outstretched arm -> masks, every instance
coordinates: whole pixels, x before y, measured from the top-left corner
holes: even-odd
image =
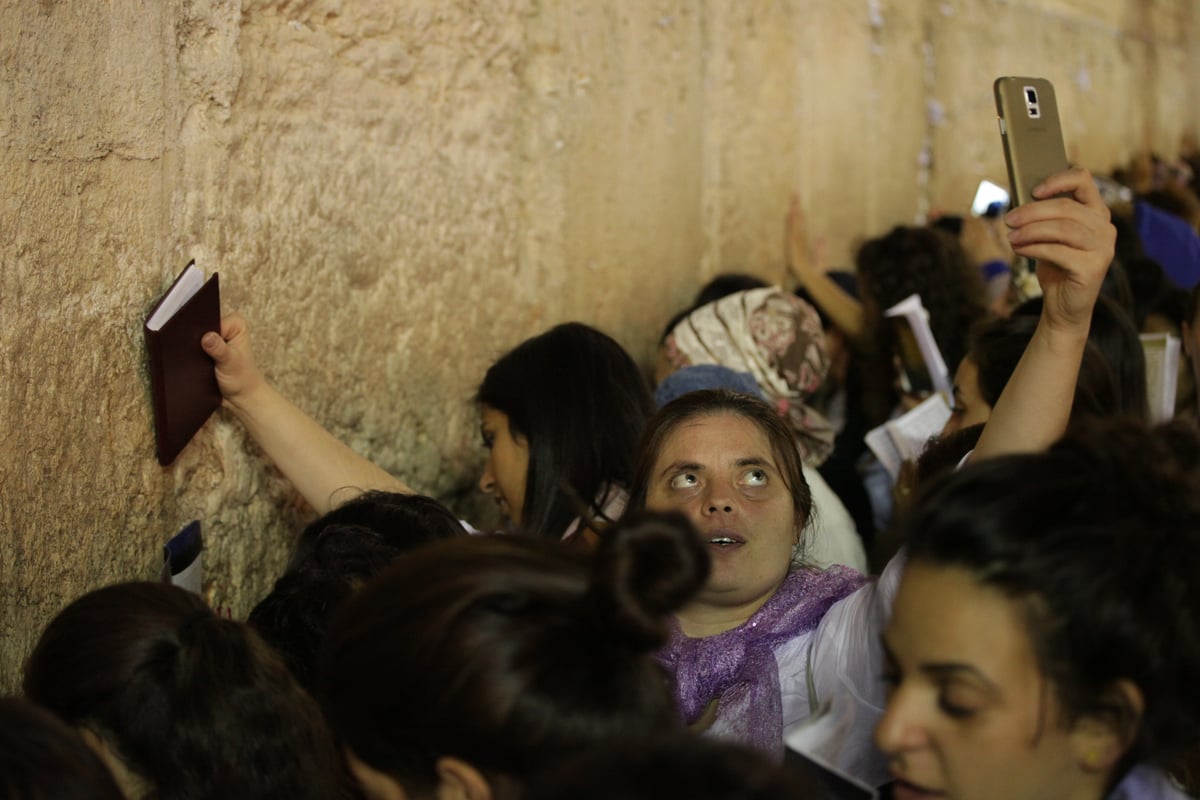
[[[850,339],[860,341],[865,333],[865,317],[862,304],[829,277],[825,257],[823,243],[818,242],[816,246],[810,246],[807,229],[807,224],[798,195],[792,194],[786,220],[786,253],[789,266],[800,286],[806,289],[813,300]]]
[[[1087,339],[1093,310],[1114,251],[1116,232],[1110,221],[1110,215],[1088,170],[1076,168],[1050,177],[1032,191],[1038,200],[1021,206],[1007,214],[1004,221],[1010,226],[1009,240],[1018,255],[1037,259],[1037,277],[1044,295],[1042,314],[1032,339],[996,403],[971,459],[1045,449],[1064,434],[1069,419],[1078,373]]]
[[[366,490],[379,489],[412,494],[409,487],[348,447],[288,400],[266,381],[256,365],[250,344],[247,322],[239,314],[233,314],[222,319],[220,335],[211,331],[202,338],[202,347],[216,363],[216,375],[225,405],[239,419],[251,436],[317,512],[322,513]]]

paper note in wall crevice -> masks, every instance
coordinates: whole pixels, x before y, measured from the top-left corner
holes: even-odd
[[[197,594],[201,593],[203,582],[202,560],[203,540],[200,520],[193,520],[185,526],[163,546],[162,580]]]

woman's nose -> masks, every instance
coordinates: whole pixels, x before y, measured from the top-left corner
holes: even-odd
[[[885,755],[892,756],[922,746],[926,738],[918,717],[914,712],[908,694],[897,689],[893,691],[888,699],[885,710],[875,729],[874,736],[876,744]]]
[[[737,506],[731,493],[727,490],[717,487],[711,489],[705,499],[704,505],[705,513],[710,515],[720,513],[728,514],[733,512]]]
[[[491,465],[490,457],[485,463],[478,484],[479,489],[485,493],[492,494],[495,484],[495,480]]]

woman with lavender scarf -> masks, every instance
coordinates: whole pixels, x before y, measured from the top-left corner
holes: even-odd
[[[684,511],[707,541],[714,569],[703,591],[676,615],[676,630],[660,658],[677,677],[677,697],[687,722],[696,729],[754,744],[782,757],[785,743],[813,761],[870,789],[888,781],[886,760],[870,740],[885,703],[880,639],[903,567],[903,552],[873,581],[845,568],[815,570],[792,562],[807,525],[811,500],[792,433],[771,407],[745,395],[712,391],[685,395],[663,407],[647,426],[636,463],[629,507]],[[1045,303],[1036,333],[996,405],[972,457],[973,462],[1008,453],[1041,451],[1065,432],[1093,306],[1112,256],[1115,232],[1090,174],[1077,169],[1050,177],[1034,191],[1041,198],[1006,215],[1015,253],[1036,259]]]

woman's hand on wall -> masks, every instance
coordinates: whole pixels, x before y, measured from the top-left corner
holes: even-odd
[[[785,226],[785,255],[790,270],[800,286],[806,290],[814,303],[822,309],[836,327],[845,333],[851,340],[858,341],[862,339],[865,329],[864,313],[860,302],[841,288],[828,274],[827,249],[823,236],[811,243],[808,233],[807,223],[798,194],[793,193],[790,199]]]
[[[827,243],[823,237],[819,237],[814,241],[810,240],[806,218],[798,194],[793,193],[790,198],[785,227],[786,237],[786,258],[793,275],[803,287],[811,277],[825,275],[828,269],[827,256]]]
[[[231,409],[253,439],[319,514],[323,513],[369,489],[413,493],[409,487],[345,445],[271,386],[260,372],[253,357],[246,320],[237,313],[223,318],[220,335],[211,332],[202,337],[202,348],[214,359],[217,379],[227,407]]]

